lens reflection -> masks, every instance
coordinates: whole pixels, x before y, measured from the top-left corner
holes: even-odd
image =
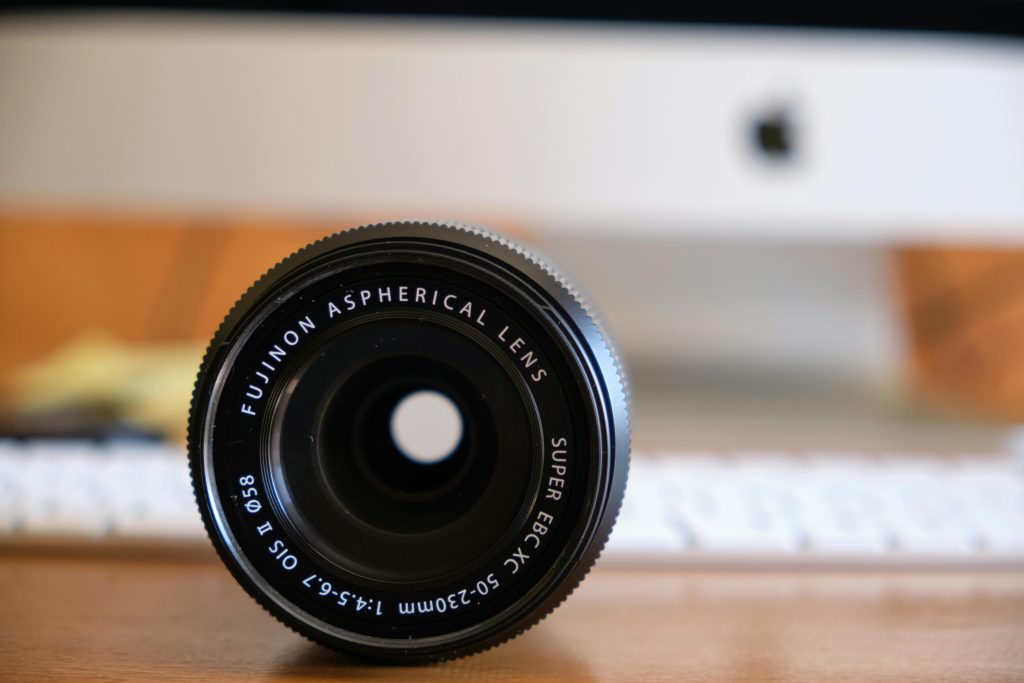
[[[390,426],[391,437],[400,453],[410,461],[423,465],[432,465],[446,460],[457,448],[462,440],[463,432],[462,416],[454,402],[442,393],[430,390],[420,390],[403,397],[396,405],[391,415]]]

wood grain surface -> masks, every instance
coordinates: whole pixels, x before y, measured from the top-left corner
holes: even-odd
[[[973,683],[1024,681],[1024,574],[1019,572],[891,573],[597,569],[569,601],[526,635],[480,655],[439,665],[391,667],[360,662],[312,644],[279,624],[252,602],[214,559],[157,560],[0,554],[0,679],[15,681],[58,680],[257,680],[560,681],[727,681],[874,682],[961,681]]]

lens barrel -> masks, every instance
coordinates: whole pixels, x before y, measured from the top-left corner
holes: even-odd
[[[615,354],[589,308],[553,270],[509,241],[469,226],[428,222],[400,222],[353,228],[308,245],[268,272],[236,303],[212,341],[196,383],[189,424],[189,458],[197,502],[211,540],[234,577],[268,611],[301,634],[345,652],[391,661],[433,661],[474,653],[520,634],[555,608],[580,582],[602,549],[618,511],[625,486],[630,444],[627,391]],[[415,404],[431,406],[419,426],[405,417]],[[414,452],[419,433],[432,434],[427,458]]]

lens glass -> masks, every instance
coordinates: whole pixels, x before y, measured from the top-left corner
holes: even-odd
[[[307,353],[307,361],[299,365],[274,403],[274,425],[270,441],[271,474],[284,516],[310,550],[342,571],[374,583],[424,587],[478,564],[508,535],[530,501],[526,490],[535,471],[537,428],[526,409],[525,388],[514,369],[495,352],[500,350],[465,324],[426,313],[395,308],[386,316],[357,316]],[[425,407],[437,411],[449,430],[428,454],[434,458],[428,465],[411,456],[396,437],[396,423],[409,430],[409,412]],[[402,438],[418,447],[422,433],[405,431]]]

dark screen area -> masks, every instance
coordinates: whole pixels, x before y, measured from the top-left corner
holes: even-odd
[[[1024,0],[981,0],[974,2],[851,2],[801,3],[759,2],[647,2],[585,3],[492,0],[488,1],[455,0],[424,2],[401,0],[354,1],[350,0],[287,2],[185,2],[25,2],[2,5],[9,11],[22,12],[129,9],[268,12],[272,13],[401,15],[416,16],[545,19],[676,23],[741,26],[811,27],[903,30],[1024,36]]]

